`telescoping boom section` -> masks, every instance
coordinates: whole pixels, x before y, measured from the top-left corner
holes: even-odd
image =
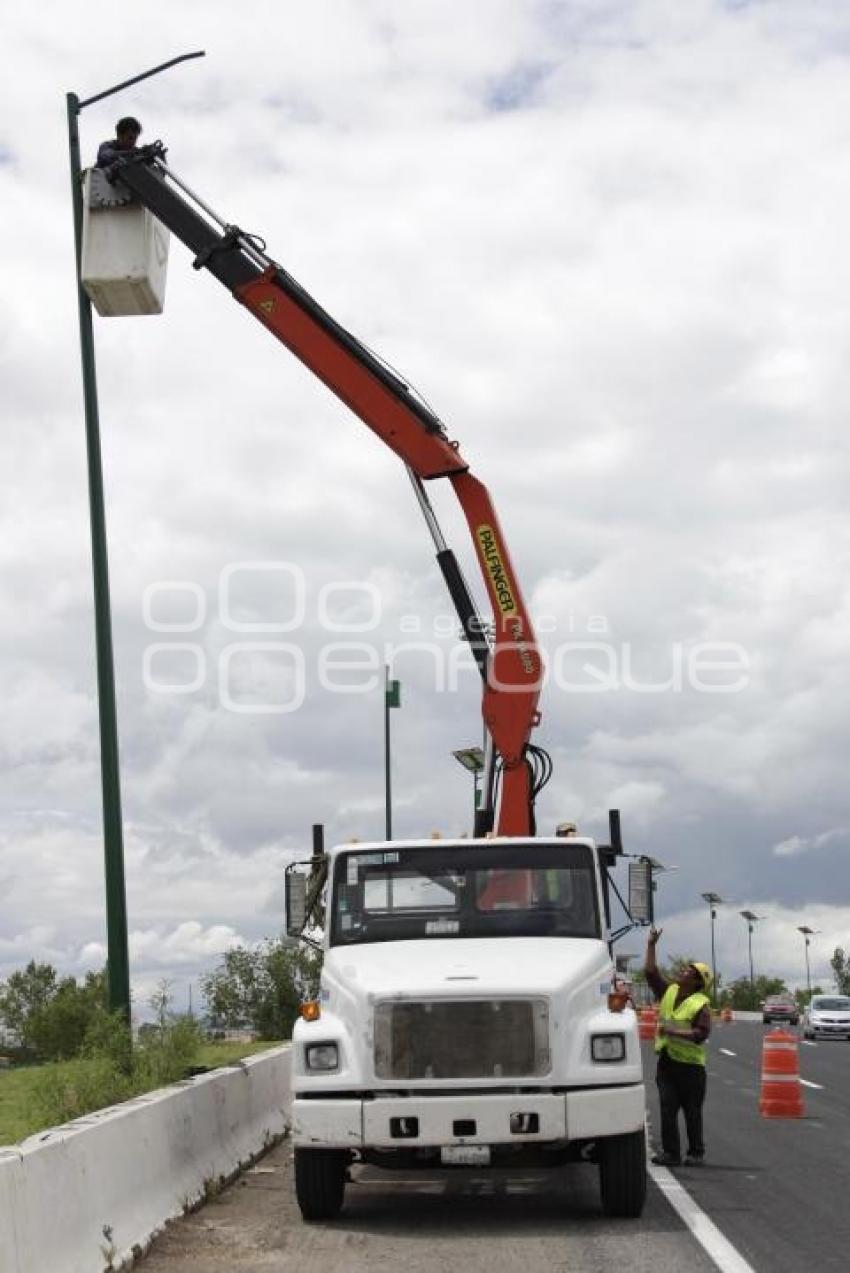
[[[440,420],[407,383],[326,312],[300,284],[266,253],[264,242],[219,218],[166,164],[164,147],[158,142],[118,162],[106,175],[111,183],[120,183],[194,253],[193,267],[209,271],[254,316],[342,400],[406,464],[429,520],[434,519],[421,483],[443,477],[451,483],[466,518],[492,610],[490,630],[478,618],[454,555],[437,539],[440,564],[483,677],[483,714],[501,774],[495,828],[498,835],[525,836],[534,832],[534,796],[548,773],[548,757],[530,743],[531,729],[538,723],[542,665],[534,631],[487,487],[475,478]],[[495,771],[491,768],[489,784],[485,782],[485,822],[494,802]]]

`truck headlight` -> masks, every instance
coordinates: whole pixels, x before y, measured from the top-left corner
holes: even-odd
[[[602,1062],[617,1062],[625,1059],[625,1035],[617,1033],[606,1033],[591,1036],[591,1053],[593,1061]]]
[[[337,1043],[320,1043],[307,1046],[305,1050],[306,1069],[316,1071],[331,1071],[337,1069],[339,1065],[339,1055]]]

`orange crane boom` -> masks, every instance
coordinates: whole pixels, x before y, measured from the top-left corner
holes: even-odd
[[[220,218],[167,167],[162,143],[155,143],[117,162],[106,174],[109,181],[125,187],[195,254],[194,267],[211,272],[243,306],[339,397],[406,464],[438,550],[438,560],[484,682],[482,712],[492,747],[484,782],[484,801],[476,827],[477,835],[494,827],[498,835],[525,836],[534,833],[534,797],[550,767],[547,755],[530,743],[531,730],[540,720],[538,708],[543,668],[534,630],[489,492],[473,474],[439,419],[408,384],[327,313],[297,281],[266,253],[264,243]],[[424,490],[423,481],[448,478],[464,513],[492,610],[491,632],[480,621],[454,554],[446,546]],[[494,809],[497,759],[502,771],[498,810]]]

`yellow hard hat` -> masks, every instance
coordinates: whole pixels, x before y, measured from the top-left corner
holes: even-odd
[[[693,961],[689,966],[697,970],[701,977],[703,982],[703,987],[706,992],[709,990],[713,979],[711,969],[705,963]]]

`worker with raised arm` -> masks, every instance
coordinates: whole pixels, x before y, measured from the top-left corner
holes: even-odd
[[[659,1004],[659,1016],[655,1040],[655,1050],[658,1057],[656,1079],[660,1106],[662,1151],[651,1159],[657,1165],[672,1167],[681,1165],[680,1137],[678,1120],[679,1110],[684,1114],[688,1147],[685,1165],[699,1165],[704,1161],[703,1118],[702,1113],[706,1090],[705,1043],[712,1027],[709,994],[712,978],[710,970],[704,963],[689,962],[675,980],[669,981],[659,971],[656,959],[656,947],[663,931],[652,927],[649,934],[644,970],[647,982]]]
[[[141,124],[135,117],[127,116],[119,120],[116,126],[116,137],[100,143],[95,166],[99,168],[107,168],[121,158],[125,158],[137,149],[137,142],[142,130]]]

